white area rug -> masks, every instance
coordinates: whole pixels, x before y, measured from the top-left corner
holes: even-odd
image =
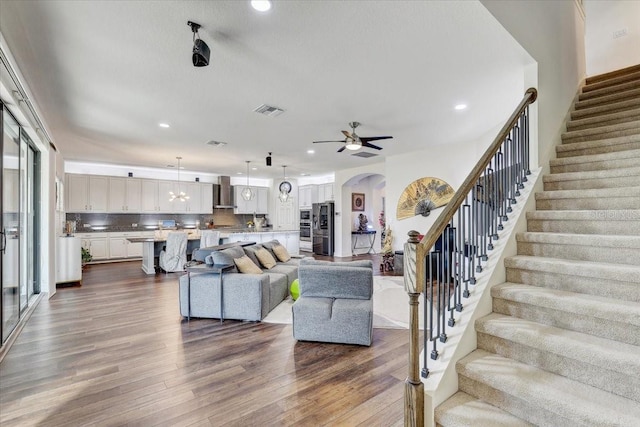
[[[404,290],[403,281],[403,277],[383,276],[374,276],[373,309],[374,307],[373,324],[374,328],[408,329],[409,323],[409,307],[408,303],[409,299],[408,295]],[[273,309],[262,321],[267,323],[292,324],[292,306],[294,301],[289,297]],[[421,295],[419,308],[420,320],[420,328],[423,324],[423,299]]]

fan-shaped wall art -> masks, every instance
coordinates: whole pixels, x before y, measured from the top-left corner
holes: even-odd
[[[414,181],[405,188],[398,201],[396,217],[400,220],[412,217],[417,215],[428,216],[432,210],[445,205],[450,201],[455,192],[451,186],[442,180],[434,177],[425,177]]]

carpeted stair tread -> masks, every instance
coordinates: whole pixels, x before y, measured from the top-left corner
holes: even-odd
[[[593,171],[575,172],[568,172],[543,175],[544,191],[573,190],[606,188],[619,187],[631,187],[636,185],[640,185],[640,166],[636,167]]]
[[[618,79],[615,81],[610,81],[605,84],[604,82],[597,84],[584,86],[578,98],[579,101],[596,98],[601,96],[605,96],[610,94],[623,92],[629,90],[640,88],[640,72]]]
[[[619,161],[631,158],[635,159],[640,158],[640,149],[635,150],[617,151],[613,152],[589,155],[567,157],[550,160],[550,164],[553,166],[573,164],[587,163],[612,160]]]
[[[610,371],[615,371],[635,378],[635,382],[640,382],[640,347],[574,331],[564,329],[498,313],[492,313],[475,321],[476,332],[478,332],[498,337],[527,346],[555,354],[570,359],[574,359],[598,367],[605,367]]]
[[[538,232],[524,232],[516,234],[516,240],[520,242],[543,243],[562,245],[591,245],[605,250],[613,248],[640,249],[640,236],[631,236],[627,235],[621,236],[599,235],[587,234],[558,233]]]
[[[574,120],[569,121],[566,126],[568,131],[584,130],[587,129],[605,126],[610,126],[614,124],[623,123],[640,120],[640,108],[636,108],[623,111],[601,115],[593,117]]]
[[[570,120],[577,120],[600,115],[613,113],[619,111],[624,111],[636,108],[640,106],[640,97],[635,97],[623,100],[581,109],[572,111],[570,114]]]
[[[568,190],[543,191],[535,193],[536,207],[541,210],[548,209],[555,210],[570,209],[574,210],[581,209],[640,209],[640,186],[622,187]]]
[[[467,382],[461,378],[462,390],[472,395],[483,393],[483,400],[507,410],[524,419],[538,425],[569,426],[635,426],[640,425],[640,405],[633,401],[558,375],[482,350],[477,350],[458,362],[456,366],[459,375],[469,379],[473,383],[486,385],[490,389],[484,393],[476,387],[465,390]],[[505,400],[505,396],[514,399]]]
[[[627,150],[640,149],[640,134],[636,134],[613,138],[601,139],[581,142],[567,143],[556,146],[556,154],[560,157],[578,156],[592,154],[599,154]]]
[[[640,209],[636,210],[541,210],[526,213],[528,231],[537,232],[564,233],[620,235],[640,235]]]
[[[593,98],[590,99],[580,100],[576,102],[574,107],[576,111],[577,110],[618,102],[636,98],[640,95],[640,88],[634,89],[623,91],[619,93],[614,93]]]
[[[636,266],[631,265],[602,263],[589,261],[571,260],[543,257],[538,257],[522,255],[516,255],[511,257],[505,258],[505,268],[535,270],[561,274],[565,274],[580,277],[592,277],[609,280],[633,283],[638,285],[638,291],[640,294],[640,265]]]
[[[466,427],[470,426],[479,427],[532,427],[533,425],[510,414],[496,407],[463,392],[458,392],[436,408],[435,413],[435,420],[437,425],[445,427]]]
[[[581,130],[568,131],[563,133],[561,137],[563,142],[580,142],[598,139],[603,139],[603,134],[607,137],[617,137],[637,134],[640,133],[640,120],[631,120],[631,121]]]
[[[640,305],[632,301],[626,301],[584,294],[517,283],[506,282],[493,287],[491,291],[492,297],[539,307],[543,307],[573,314],[584,314],[602,321],[613,321],[640,328]]]
[[[588,77],[585,80],[585,85],[589,86],[605,81],[610,81],[616,82],[618,78],[634,74],[640,70],[640,65],[635,65],[627,67]]]

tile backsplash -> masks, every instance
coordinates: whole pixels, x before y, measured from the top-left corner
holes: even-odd
[[[177,228],[198,228],[205,229],[212,220],[215,226],[236,227],[244,227],[247,221],[252,220],[253,215],[235,215],[231,209],[214,209],[213,214],[154,214],[88,213],[67,213],[65,221],[76,221],[76,232],[105,231],[140,231],[157,229],[160,221],[167,220],[175,220]]]

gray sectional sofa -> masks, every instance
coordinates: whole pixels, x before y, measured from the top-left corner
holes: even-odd
[[[333,262],[304,259],[299,262],[299,284],[300,296],[293,305],[293,335],[296,340],[354,344],[369,346],[372,342],[373,304],[373,263],[369,260],[346,262]]]
[[[290,284],[298,277],[298,265],[301,258],[293,258],[284,263],[279,262],[271,269],[262,269],[262,274],[242,274],[234,267],[222,274],[223,308],[224,319],[230,319],[252,321],[260,321],[274,308],[288,296]],[[191,274],[190,281],[190,290],[188,290],[188,277],[184,274],[179,280],[180,314],[186,318],[188,314],[188,293],[191,293],[191,317],[210,318],[221,318],[220,307],[220,292],[218,275],[205,274]],[[253,260],[256,265],[261,266],[254,253],[258,248],[263,247],[271,252],[275,259],[272,248],[278,241],[274,241],[244,247],[236,246],[222,250],[200,249],[194,252],[192,259],[204,262],[206,255],[211,255],[215,264],[234,264],[234,258],[239,258],[246,255]]]

